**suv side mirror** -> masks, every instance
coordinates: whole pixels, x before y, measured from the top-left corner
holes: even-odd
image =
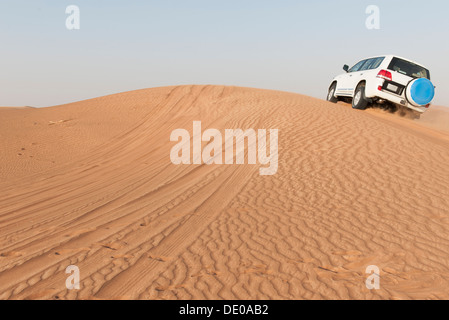
[[[343,67],[343,70],[347,72],[348,72],[349,68],[349,66],[345,64]]]

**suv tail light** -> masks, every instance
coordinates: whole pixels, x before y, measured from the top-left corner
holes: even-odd
[[[387,80],[392,81],[392,76],[391,72],[390,72],[386,70],[380,70],[377,76],[379,78],[381,78]]]

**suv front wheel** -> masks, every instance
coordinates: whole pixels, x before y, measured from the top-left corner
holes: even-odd
[[[336,90],[336,83],[333,83],[329,89],[327,97],[327,101],[334,103],[338,102],[338,97],[337,99],[334,95]]]
[[[352,102],[352,108],[360,110],[365,110],[368,105],[368,101],[365,96],[365,85],[366,84],[362,83],[357,86]]]

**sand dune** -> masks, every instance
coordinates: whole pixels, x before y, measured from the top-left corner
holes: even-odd
[[[416,122],[373,111],[361,112],[349,107],[291,93],[233,87],[205,86],[178,86],[135,91],[44,109],[0,109],[0,189],[0,299],[7,299],[286,299],[364,299],[449,298],[449,136],[445,131],[427,127]],[[170,162],[170,133],[177,128],[191,129],[193,120],[201,120],[204,128],[252,128],[279,128],[279,170],[274,176],[260,176],[257,165],[175,165]],[[78,266],[81,273],[81,290],[66,290],[66,267],[70,265]],[[377,265],[380,270],[380,290],[368,290],[365,285],[367,265]]]
[[[431,106],[430,110],[422,115],[419,121],[419,123],[434,129],[444,131],[445,133],[449,133],[449,108],[440,106]]]

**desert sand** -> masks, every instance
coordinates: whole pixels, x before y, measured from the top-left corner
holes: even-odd
[[[175,86],[134,91],[48,108],[0,108],[0,299],[449,299],[449,131],[431,118],[441,119],[449,114],[444,107],[432,109],[418,121],[375,110],[358,111],[345,104],[332,104],[322,100],[292,93],[225,86]],[[279,169],[274,176],[260,176],[258,165],[175,165],[170,162],[170,133],[177,128],[191,129],[193,120],[201,120],[204,128],[279,129]],[[70,265],[79,266],[81,279],[80,290],[67,290],[65,269]],[[368,290],[365,284],[369,264],[380,268],[380,290]]]

